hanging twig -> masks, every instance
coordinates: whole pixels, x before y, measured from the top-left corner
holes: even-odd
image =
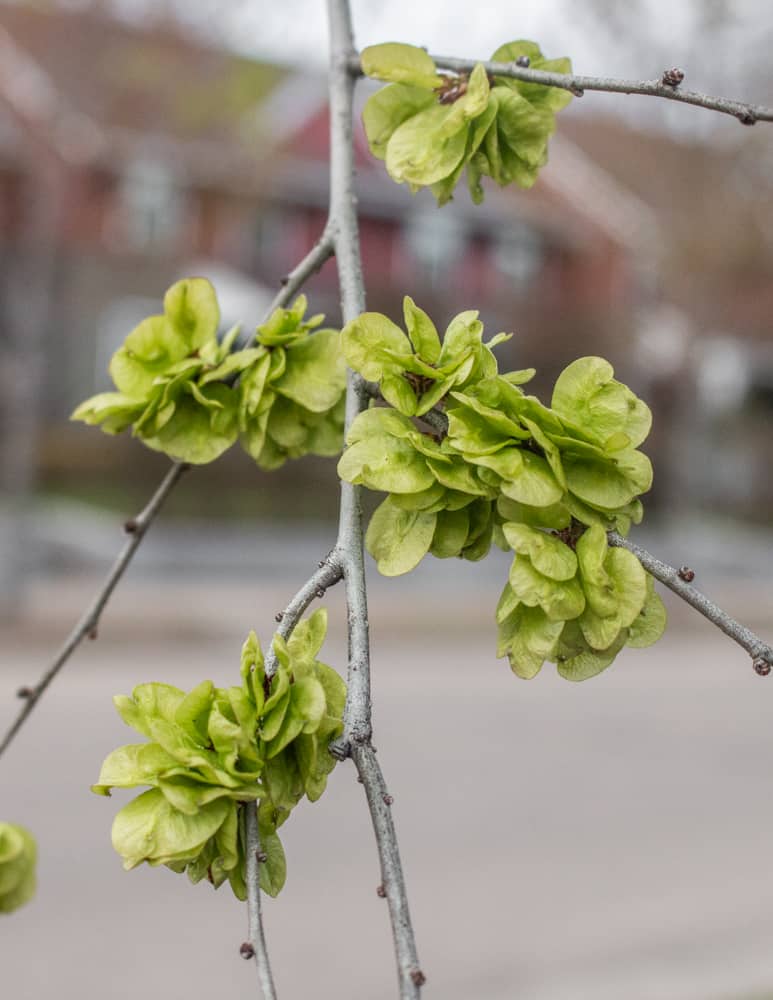
[[[86,637],[95,639],[101,615],[113,591],[123,576],[135,552],[166,498],[188,466],[178,463],[174,463],[144,509],[135,517],[126,522],[125,529],[130,535],[91,604],[62,645],[53,662],[34,687],[23,687],[18,693],[24,700],[24,704],[0,745],[0,756],[6,750],[48,687],[76,649]]]
[[[501,76],[567,90],[579,98],[587,91],[649,96],[691,105],[731,116],[746,125],[773,121],[773,108],[705,94],[699,92],[682,89],[683,72],[678,69],[665,70],[661,77],[655,80],[628,80],[541,71],[511,62],[506,63],[433,55],[436,67],[459,73],[470,73],[480,61],[490,76]],[[363,74],[358,55],[354,54],[349,61],[350,71],[357,76]]]
[[[276,614],[276,620],[280,623],[275,631],[284,638],[288,638],[303,615],[315,598],[321,599],[328,588],[339,582],[344,577],[340,558],[336,549],[333,549],[325,559],[321,561],[318,568],[303,585],[292,599],[285,610]],[[277,659],[272,645],[266,655],[265,665],[266,677],[272,677],[277,669]]]
[[[391,813],[392,797],[388,792],[373,746],[368,743],[352,743],[350,752],[365,790],[378,843],[382,880],[377,893],[386,898],[393,930],[402,997],[418,997],[426,979],[417,962],[415,943],[396,834]]]
[[[609,532],[609,544],[624,548],[633,553],[649,573],[699,612],[748,652],[753,659],[755,668],[759,673],[768,674],[773,666],[773,649],[749,629],[734,619],[697,589],[691,585],[685,577],[692,578],[693,573],[685,568],[679,570],[663,562],[635,543],[615,532]]]
[[[318,241],[288,275],[281,279],[281,287],[270,304],[266,313],[266,320],[277,309],[286,306],[293,297],[315,273],[319,271],[326,262],[335,253],[330,225],[328,221]],[[240,346],[246,347],[252,343],[253,331],[240,338]]]
[[[257,809],[257,803],[253,801],[243,804],[245,825],[246,873],[246,881],[248,900],[248,932],[249,940],[242,945],[241,952],[244,958],[255,958],[259,982],[263,993],[264,1000],[276,1000],[276,991],[271,970],[262,921],[259,879],[259,867],[261,855]]]

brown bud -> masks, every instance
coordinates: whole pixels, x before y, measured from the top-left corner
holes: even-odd
[[[26,686],[22,686],[17,690],[16,694],[17,698],[22,699],[28,699],[33,697],[35,692],[33,688]]]
[[[385,805],[390,806],[393,804],[394,798],[389,794],[384,794],[382,797]]]
[[[695,572],[691,568],[687,566],[683,566],[679,568],[678,573],[679,578],[685,582],[690,583],[694,580],[695,576]]]
[[[248,960],[254,957],[255,953],[253,945],[248,941],[244,941],[240,946],[239,952],[241,957],[246,960]]]
[[[326,592],[326,588],[319,586],[315,592],[316,598],[320,599],[324,598]]]
[[[386,898],[387,895],[385,887],[382,882],[377,888],[376,893],[379,898]]]
[[[516,60],[516,66],[523,68],[528,68],[530,65],[530,58],[525,55],[520,55]]]
[[[756,673],[760,676],[768,676],[771,672],[771,663],[763,657],[759,657],[753,660],[753,667]]]
[[[412,981],[415,986],[420,987],[426,984],[426,975],[419,969],[417,969],[412,971],[410,975]]]
[[[129,534],[132,534],[136,532],[138,528],[138,524],[135,518],[129,518],[124,524],[124,531]]]
[[[93,625],[86,635],[91,640],[96,640],[98,637],[98,629],[97,625]]]
[[[277,612],[275,616],[275,621],[279,623],[283,620],[284,614],[283,612]]]
[[[664,71],[662,77],[661,81],[663,85],[675,88],[679,86],[684,78],[684,72],[677,68],[673,68]]]
[[[265,852],[261,851],[256,851],[256,860],[260,863],[264,863],[268,861],[268,856]]]

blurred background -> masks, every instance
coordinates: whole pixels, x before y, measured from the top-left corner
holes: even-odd
[[[91,596],[121,542],[121,523],[143,505],[169,463],[127,436],[113,438],[67,420],[78,401],[110,386],[106,364],[126,334],[182,275],[205,274],[218,289],[225,323],[259,324],[279,282],[320,235],[326,215],[328,176],[325,4],[311,0],[65,0],[0,2],[0,730],[15,713],[14,691],[34,679]],[[763,928],[773,912],[773,873],[759,864],[773,813],[765,782],[773,749],[757,683],[744,654],[677,607],[668,637],[652,651],[625,653],[609,673],[577,689],[545,675],[526,686],[493,659],[493,612],[507,561],[495,554],[478,566],[429,563],[407,579],[387,582],[369,574],[376,653],[377,744],[392,783],[431,996],[454,998],[773,998],[773,960]],[[394,186],[356,128],[357,189],[369,307],[397,318],[408,293],[442,325],[462,309],[479,308],[488,333],[515,332],[498,351],[503,368],[537,367],[536,391],[547,396],[557,372],[578,355],[602,353],[655,411],[649,451],[656,481],[636,537],[669,561],[694,565],[699,585],[770,637],[773,614],[773,130],[653,99],[589,93],[560,114],[548,164],[532,192],[488,187],[483,207],[471,206],[464,187],[441,212],[430,195]],[[222,891],[210,910],[205,890],[155,871],[123,876],[108,844],[109,805],[84,793],[105,753],[127,735],[110,717],[109,696],[153,677],[188,687],[206,675],[227,684],[247,629],[269,636],[274,616],[333,543],[338,502],[334,463],[309,458],[264,475],[236,447],[212,466],[183,476],[103,619],[99,642],[78,654],[0,766],[0,816],[28,823],[40,837],[43,873],[38,901],[0,926],[0,960],[16,997],[46,996],[51,973],[38,962],[42,934],[63,997],[255,994],[249,971],[234,962],[243,914]],[[486,58],[507,39],[535,38],[548,57],[571,55],[576,72],[651,80],[677,65],[691,89],[773,105],[773,9],[764,0],[490,3],[353,1],[356,42],[407,41],[443,54]],[[393,995],[384,906],[374,897],[378,876],[358,787],[338,774],[329,801],[308,810],[308,827],[288,834],[291,885],[269,912],[286,996],[386,997]],[[313,312],[341,321],[333,262],[307,286]],[[345,642],[338,616],[328,659],[343,667]],[[349,984],[339,979],[347,939],[355,943]]]

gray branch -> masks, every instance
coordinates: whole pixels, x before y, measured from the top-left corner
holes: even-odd
[[[281,280],[281,287],[272,301],[266,313],[267,320],[275,310],[285,306],[314,274],[319,271],[326,262],[335,252],[329,221],[318,240],[312,248],[287,276]],[[240,339],[240,346],[245,347],[251,344],[253,339],[253,334],[251,330],[248,335]]]
[[[391,811],[392,798],[389,794],[373,747],[368,743],[351,745],[351,755],[366,793],[372,821],[379,847],[382,880],[379,895],[385,894],[395,937],[401,997],[418,999],[425,977],[418,964],[410,914],[404,889],[404,878]]]
[[[48,687],[76,649],[86,637],[95,639],[101,615],[113,591],[123,576],[143,538],[166,498],[188,466],[180,463],[174,463],[144,509],[135,517],[126,522],[125,529],[130,535],[115,561],[96,596],[79,621],[68,636],[56,655],[55,659],[34,687],[22,689],[19,694],[24,700],[24,704],[0,745],[0,756],[6,750]]]
[[[680,88],[681,76],[678,83],[665,83],[668,74],[680,71],[666,71],[659,80],[628,80],[548,72],[519,66],[513,62],[503,63],[434,55],[433,59],[438,67],[458,73],[469,73],[481,61],[489,76],[503,76],[529,83],[546,85],[567,90],[579,97],[587,91],[614,93],[655,97],[695,106],[732,116],[745,125],[752,125],[759,121],[773,122],[773,108],[705,94]],[[363,74],[359,58],[355,53],[350,59],[349,67],[354,76]]]
[[[615,532],[610,532],[608,536],[610,544],[624,548],[633,553],[652,576],[684,600],[748,652],[756,664],[760,660],[773,667],[773,649],[749,629],[734,619],[702,593],[681,577],[678,570],[657,558],[637,544]]]
[[[255,959],[260,986],[265,1000],[276,1000],[276,991],[271,970],[262,922],[259,880],[259,860],[261,852],[256,801],[243,804],[245,824],[246,882],[248,898],[248,927],[249,943],[242,946],[242,954]]]
[[[328,588],[339,582],[343,576],[343,568],[337,549],[333,549],[325,559],[321,561],[318,568],[296,593],[285,610],[276,616],[280,624],[275,631],[285,639],[289,637],[303,615],[315,598],[322,598]],[[272,677],[279,665],[272,645],[266,655],[265,668],[267,677]]]
[[[388,808],[386,788],[371,745],[371,716],[369,630],[364,563],[364,536],[360,487],[342,481],[337,550],[345,578],[349,642],[348,689],[342,738],[331,749],[339,756],[352,755],[368,797],[381,866],[384,888],[389,902],[401,1000],[418,999],[424,978],[419,966],[395,831]],[[355,53],[348,0],[328,0],[330,51],[331,176],[330,199],[330,220],[336,252],[344,324],[365,311],[365,299],[354,188],[353,128],[352,121],[354,80],[348,68]],[[346,430],[367,405],[370,398],[362,378],[349,370],[347,377]]]

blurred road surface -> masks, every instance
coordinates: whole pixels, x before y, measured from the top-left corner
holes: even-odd
[[[669,637],[652,650],[626,652],[604,676],[577,686],[559,680],[550,667],[533,682],[519,682],[493,654],[494,634],[488,620],[497,590],[466,568],[454,590],[441,563],[416,583],[378,581],[371,599],[376,743],[392,794],[428,997],[446,1000],[753,1000],[773,996],[773,868],[769,849],[773,819],[773,680],[755,676],[744,653],[708,626],[678,613]],[[205,677],[231,684],[243,635],[252,624],[265,634],[292,590],[286,576],[252,587],[131,578],[116,595],[95,643],[87,643],[54,686],[0,766],[0,815],[31,827],[40,843],[40,889],[33,904],[0,921],[0,995],[17,1000],[162,1000],[257,997],[254,969],[237,955],[246,930],[243,909],[223,887],[218,893],[159,868],[124,873],[109,840],[110,820],[125,796],[102,799],[88,792],[107,751],[134,738],[111,709],[110,697],[150,678],[190,686]],[[396,995],[386,904],[375,895],[380,878],[364,798],[350,764],[342,764],[320,803],[301,805],[283,832],[290,874],[283,894],[265,905],[266,928],[282,999],[388,1000]],[[29,621],[0,635],[0,729],[12,717],[15,689],[34,680],[95,581],[75,576],[33,586]],[[325,650],[327,662],[344,666],[340,594],[330,592],[332,634]],[[770,623],[769,605],[756,601],[757,613]]]

